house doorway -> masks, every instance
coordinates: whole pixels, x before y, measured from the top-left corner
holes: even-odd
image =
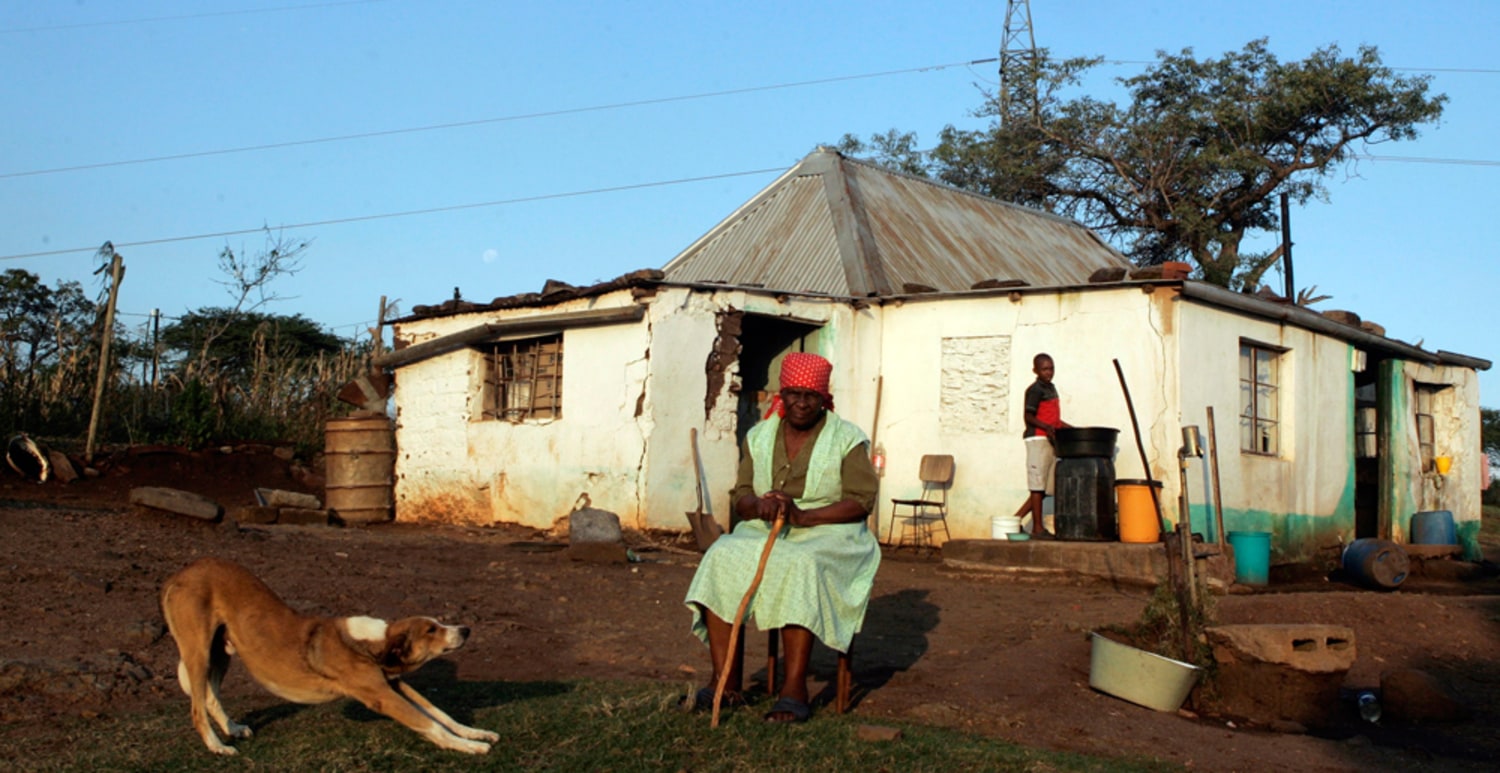
[[[1381,371],[1378,360],[1366,352],[1360,351],[1355,355],[1365,360],[1362,367],[1355,370],[1353,382],[1355,419],[1353,444],[1354,494],[1354,517],[1355,539],[1382,537],[1380,523],[1380,500],[1381,456],[1387,444],[1382,441],[1389,425],[1388,417],[1381,415],[1380,406],[1389,404],[1387,396],[1379,394],[1384,387],[1378,375]]]
[[[816,323],[788,318],[745,314],[742,320],[740,338],[738,403],[736,410],[736,440],[741,447],[750,428],[759,421],[769,407],[777,386],[772,378],[780,373],[780,364],[785,355],[792,352],[817,351],[822,327]]]

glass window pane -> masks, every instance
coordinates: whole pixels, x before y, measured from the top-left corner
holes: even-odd
[[[1260,453],[1269,454],[1277,454],[1276,441],[1276,425],[1268,422],[1256,422],[1256,435],[1257,449]]]
[[[1276,384],[1275,360],[1274,355],[1269,352],[1261,350],[1256,350],[1256,379],[1259,383],[1266,384]]]
[[[1240,348],[1240,380],[1250,380],[1252,375],[1251,367],[1252,351],[1251,347],[1242,345]]]
[[[1255,445],[1253,441],[1252,420],[1242,416],[1239,422],[1240,428],[1240,447],[1242,451],[1255,451]]]
[[[1257,386],[1257,397],[1256,402],[1257,418],[1279,420],[1279,413],[1277,409],[1277,390],[1275,386]]]
[[[1240,387],[1240,409],[1239,413],[1241,417],[1254,417],[1253,391],[1250,383],[1246,382],[1241,382]]]

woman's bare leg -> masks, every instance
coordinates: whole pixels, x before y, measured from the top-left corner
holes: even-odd
[[[806,704],[809,699],[807,683],[809,666],[814,637],[810,630],[801,626],[787,625],[781,629],[782,645],[785,667],[785,674],[779,697],[790,698]],[[791,721],[795,718],[787,712],[774,712],[766,717],[771,721]]]
[[[713,670],[710,687],[716,688],[722,671],[725,667],[732,629],[732,625],[704,607],[703,616],[707,629]],[[727,658],[728,678],[725,689],[725,695],[739,695],[742,691],[742,669],[745,638],[742,633],[737,642],[733,657]]]

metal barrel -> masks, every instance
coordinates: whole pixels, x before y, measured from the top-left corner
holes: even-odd
[[[325,426],[325,455],[326,469],[325,504],[345,523],[358,524],[388,521],[393,518],[393,484],[395,453],[394,431],[391,420],[383,414],[362,414],[328,420]]]

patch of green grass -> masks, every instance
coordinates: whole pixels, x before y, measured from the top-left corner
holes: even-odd
[[[0,766],[13,771],[309,770],[332,771],[562,770],[567,771],[957,771],[1120,771],[1176,769],[1172,764],[1150,760],[1108,759],[1041,751],[946,729],[897,722],[903,736],[893,741],[861,741],[855,731],[870,720],[854,713],[840,717],[824,706],[808,724],[789,726],[767,725],[760,718],[769,701],[723,714],[718,729],[711,728],[708,714],[684,714],[674,707],[685,686],[585,681],[528,683],[466,683],[423,690],[459,720],[496,731],[502,739],[486,757],[441,750],[398,724],[346,700],[313,708],[277,704],[240,718],[254,728],[255,738],[236,742],[238,758],[224,759],[207,752],[191,728],[186,704],[145,714],[0,728]]]

